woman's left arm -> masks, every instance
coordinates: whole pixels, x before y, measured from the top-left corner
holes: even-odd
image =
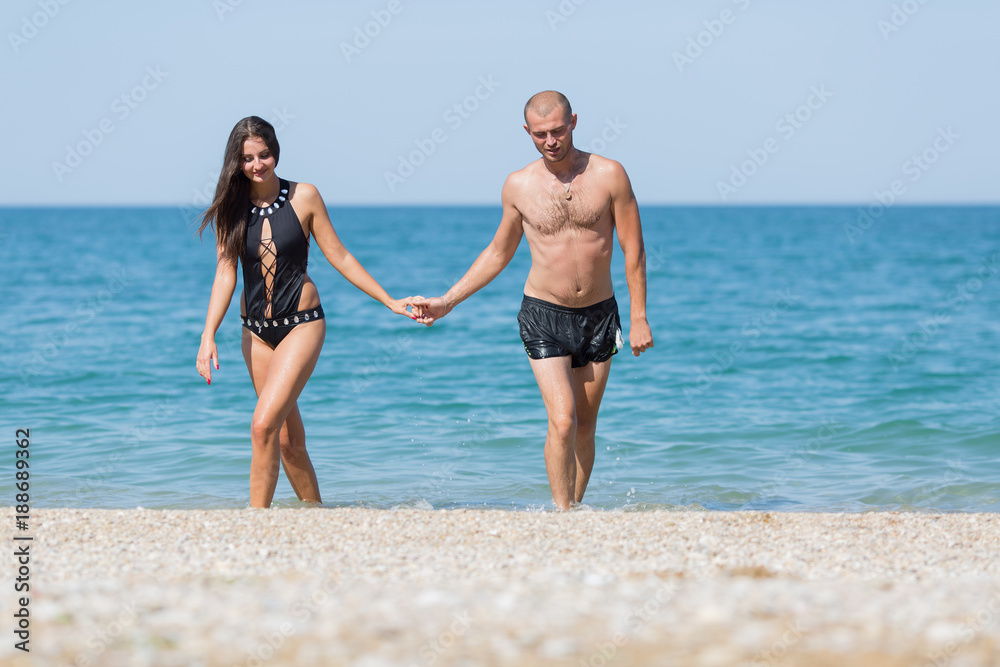
[[[335,232],[323,199],[315,186],[305,183],[298,183],[295,187],[296,200],[301,199],[308,221],[309,229],[318,246],[331,265],[356,287],[397,314],[404,315],[413,319],[413,315],[406,310],[407,301],[392,299],[377,281],[368,273],[357,259],[348,251]]]

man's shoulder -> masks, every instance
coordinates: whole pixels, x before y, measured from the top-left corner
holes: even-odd
[[[624,168],[618,161],[591,153],[587,170],[594,176],[595,182],[608,189],[613,195],[622,194],[631,190],[629,178]]]
[[[600,173],[605,173],[609,175],[624,173],[624,168],[618,161],[593,153],[589,153],[589,167]]]
[[[513,188],[517,189],[525,187],[529,185],[533,178],[537,173],[541,160],[535,160],[520,169],[510,173],[505,181],[504,188],[507,189]]]
[[[508,180],[514,179],[519,181],[530,177],[537,172],[541,164],[541,159],[536,159],[518,170],[511,172],[508,177]]]

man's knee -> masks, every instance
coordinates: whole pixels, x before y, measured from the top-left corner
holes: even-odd
[[[575,412],[559,412],[549,416],[550,428],[561,438],[569,438],[575,436],[577,429],[577,417]]]
[[[595,415],[589,418],[580,416],[577,417],[577,429],[576,433],[578,439],[582,436],[593,437],[596,433],[597,420]]]

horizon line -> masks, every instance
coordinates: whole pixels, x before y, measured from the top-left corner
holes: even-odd
[[[831,208],[854,208],[881,205],[871,201],[857,202],[799,202],[791,201],[724,203],[695,201],[691,202],[660,202],[640,203],[639,208],[653,207],[658,208],[760,208],[766,207]],[[39,209],[122,208],[145,208],[154,209],[175,208],[204,210],[208,207],[198,206],[188,203],[133,203],[121,202],[85,203],[81,202],[52,204],[36,203],[9,203],[0,205],[0,210],[35,208]],[[326,203],[328,208],[501,208],[501,203],[459,203],[437,202],[378,203],[364,202],[349,203]],[[1000,201],[969,201],[930,200],[891,204],[887,208],[952,207],[979,207],[983,208],[1000,207]]]

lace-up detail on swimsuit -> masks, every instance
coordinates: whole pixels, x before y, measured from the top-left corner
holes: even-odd
[[[263,206],[249,205],[246,236],[241,261],[243,271],[246,312],[244,322],[260,323],[250,328],[259,334],[269,322],[290,320],[292,326],[303,318],[307,311],[299,312],[299,304],[307,265],[309,244],[298,218],[288,199],[290,184],[282,178],[278,195],[273,203]],[[322,319],[322,309],[316,309],[318,316]]]
[[[274,288],[275,268],[277,261],[277,252],[271,231],[270,218],[263,218],[261,230],[261,238],[258,245],[258,256],[260,261],[262,276],[264,283],[265,300],[266,304],[264,316],[268,318],[272,317],[272,305]],[[257,207],[251,207],[251,215],[257,215],[261,217],[271,214],[287,202],[288,187],[284,187],[279,192],[278,197],[273,204]]]
[[[259,244],[259,255],[264,283],[266,305],[265,312],[265,317],[272,317],[273,286],[275,275],[275,267],[277,259],[277,255],[273,238],[270,237],[270,230],[269,221],[265,220],[262,234],[269,234],[267,239],[262,238]]]

